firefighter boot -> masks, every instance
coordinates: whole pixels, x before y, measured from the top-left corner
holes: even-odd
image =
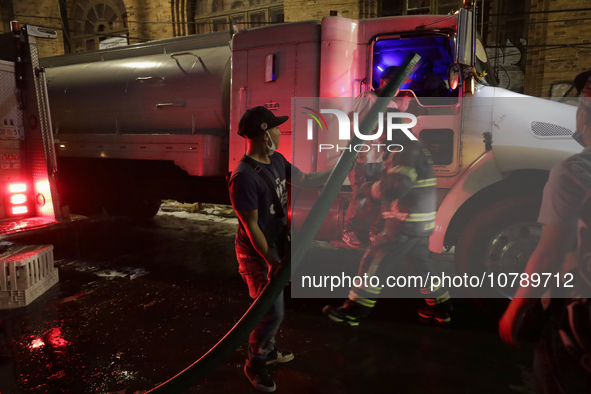
[[[347,300],[343,305],[337,308],[331,305],[328,305],[323,308],[323,314],[333,321],[340,323],[345,323],[353,327],[358,326],[361,320],[369,315],[371,308],[362,305],[352,300]]]
[[[451,315],[450,315],[453,310],[452,302],[449,298],[448,300],[442,303],[437,304],[433,305],[425,304],[419,308],[418,313],[420,317],[426,320],[433,320],[439,323],[446,324],[451,323]]]

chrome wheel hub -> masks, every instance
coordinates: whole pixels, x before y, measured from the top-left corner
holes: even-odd
[[[531,255],[537,246],[541,236],[541,224],[533,222],[520,223],[504,228],[492,238],[486,250],[486,257],[485,268],[488,273],[493,273],[492,279],[494,286],[503,297],[512,298],[519,285],[520,278],[515,275],[520,275],[524,270]],[[491,283],[491,279],[487,279],[487,283]]]

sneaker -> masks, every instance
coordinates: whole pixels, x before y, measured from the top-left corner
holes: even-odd
[[[348,314],[347,308],[342,306],[337,308],[331,305],[328,305],[323,308],[323,314],[333,321],[340,323],[345,323],[350,326],[354,327],[358,326],[361,319],[358,317]]]
[[[362,244],[354,232],[350,232],[346,231],[343,234],[342,239],[344,243],[353,248],[357,248],[361,246]]]
[[[450,314],[451,308],[451,304],[449,300],[441,304],[431,305],[426,304],[420,307],[418,311],[419,316],[424,319],[429,320],[434,320],[439,323],[443,323],[447,324],[451,322],[451,318]]]
[[[251,383],[256,390],[267,393],[274,392],[276,389],[276,385],[269,373],[265,365],[258,367],[254,367],[249,360],[247,360],[244,369],[244,373]]]
[[[267,357],[266,365],[275,364],[280,364],[289,362],[294,359],[294,353],[288,350],[282,350],[276,348],[268,354]]]

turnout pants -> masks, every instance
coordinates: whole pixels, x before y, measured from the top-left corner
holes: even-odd
[[[376,304],[376,300],[383,289],[381,285],[386,284],[387,278],[399,264],[406,262],[413,276],[420,276],[422,280],[421,292],[429,305],[440,304],[450,299],[448,291],[441,287],[431,288],[430,283],[426,282],[428,275],[434,273],[434,266],[430,256],[428,236],[410,236],[399,234],[389,234],[385,229],[378,237],[375,243],[371,244],[362,259],[358,275],[362,277],[365,273],[369,277],[378,276],[380,285],[374,288],[368,283],[366,288],[364,283],[359,287],[351,287],[349,294],[349,300],[371,309]],[[366,309],[369,314],[370,309]]]

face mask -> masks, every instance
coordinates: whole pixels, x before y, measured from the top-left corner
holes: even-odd
[[[268,137],[271,142],[271,146],[270,147],[267,141],[267,145],[268,151],[268,156],[274,155],[273,154],[277,148],[275,144],[268,131],[266,131],[266,133]]]

